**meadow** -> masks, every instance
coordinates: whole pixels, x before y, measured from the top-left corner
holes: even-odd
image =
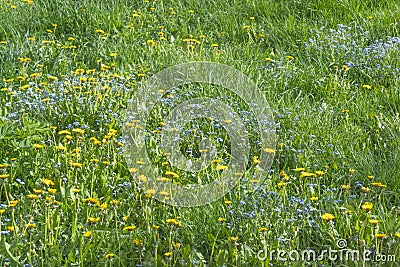
[[[345,266],[399,266],[400,252],[400,116],[400,36],[397,28],[400,5],[396,0],[292,0],[144,1],[112,0],[0,0],[0,266]],[[218,62],[233,67],[248,76],[264,94],[273,114],[276,125],[276,145],[271,169],[258,187],[251,186],[257,180],[243,178],[240,184],[219,200],[199,207],[176,207],[154,199],[154,192],[140,188],[134,169],[125,160],[126,144],[122,135],[127,107],[137,91],[151,76],[168,67],[192,61]],[[163,100],[152,113],[146,129],[155,137],[161,131],[166,114],[184,100],[205,95],[226,100],[252,130],[249,173],[258,165],[257,128],[243,101],[218,87],[195,85],[163,92]],[[210,133],[220,153],[213,159],[211,177],[225,166],[221,164],[229,161],[230,146],[226,132],[220,125],[204,118],[186,124],[180,146],[191,158],[198,158],[200,133]],[[259,257],[274,251],[319,251],[338,248],[339,242],[347,249],[371,252],[371,256],[394,255],[396,260],[362,262],[344,258],[284,261],[276,257]],[[154,165],[163,170],[162,181],[183,184],[197,183],[197,179],[175,169],[165,158],[156,155],[157,142],[147,142]]]

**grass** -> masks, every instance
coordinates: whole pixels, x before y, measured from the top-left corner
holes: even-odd
[[[275,257],[263,260],[256,257],[259,250],[308,250],[336,249],[338,239],[346,239],[348,249],[365,250],[400,257],[399,186],[400,125],[399,64],[399,37],[396,19],[400,6],[396,1],[319,1],[315,0],[265,1],[96,1],[18,1],[1,0],[0,8],[0,266],[296,266],[363,266],[361,261],[323,259],[319,261],[284,262]],[[277,126],[277,147],[271,170],[256,190],[250,185],[256,181],[244,180],[220,200],[201,207],[186,208],[169,206],[151,197],[152,193],[143,190],[131,175],[125,160],[122,133],[126,109],[138,88],[150,77],[165,68],[190,61],[208,61],[226,64],[241,71],[253,80],[264,94],[272,110]],[[147,130],[155,141],[147,144],[149,150],[157,147],[157,136],[154,132],[171,109],[187,98],[199,96],[221,97],[237,111],[246,110],[247,106],[233,94],[226,95],[220,88],[197,84],[169,92],[171,104],[166,100],[153,111]],[[189,132],[180,145],[180,151],[193,150],[195,159],[200,138],[213,131],[223,140],[227,140],[227,133],[205,119],[199,119],[184,125]],[[184,184],[198,180],[197,176],[191,177],[166,163],[166,158],[155,154],[152,162],[164,171],[175,171],[180,176],[172,182]],[[229,162],[230,146],[228,141],[216,143],[223,165]],[[251,157],[257,155],[257,126],[250,122]],[[399,266],[394,262],[366,262],[365,266]],[[203,174],[212,180],[216,178],[215,162]],[[250,174],[255,164],[250,160],[248,164]],[[331,214],[336,218],[324,220],[326,214]],[[365,202],[373,203],[371,211]]]

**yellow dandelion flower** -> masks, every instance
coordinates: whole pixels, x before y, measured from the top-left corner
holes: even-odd
[[[129,232],[134,230],[138,227],[134,226],[127,226],[123,228],[123,231],[128,231]]]
[[[382,239],[388,236],[386,235],[388,234],[378,233],[373,236],[378,239]]]
[[[361,208],[366,211],[368,211],[372,210],[373,206],[373,203],[369,202],[364,202],[366,203],[362,204]]]
[[[84,233],[83,236],[87,238],[90,238],[92,235],[92,231],[88,231]]]
[[[38,198],[38,195],[34,194],[28,194],[27,197],[29,199],[34,199]]]
[[[33,144],[32,146],[37,149],[40,149],[44,147],[44,145],[38,144]]]
[[[400,232],[396,232],[398,233],[395,233],[395,236],[398,238],[400,238]]]
[[[228,220],[225,218],[219,217],[218,220],[220,222],[225,222]]]
[[[369,219],[369,223],[375,225],[377,225],[379,222],[379,220],[373,219]]]
[[[313,201],[318,201],[319,198],[315,196],[316,197],[311,197],[310,200]]]
[[[223,202],[227,205],[233,204],[232,203],[232,201],[228,200],[226,200]]]
[[[163,254],[165,255],[163,256],[170,257],[174,254],[171,252],[167,252]]]
[[[41,180],[42,184],[49,186],[54,186],[55,184],[52,180],[48,179],[43,179]]]
[[[262,227],[261,228],[260,227],[258,231],[260,232],[264,232],[268,231],[268,228]]]
[[[34,223],[28,223],[27,226],[27,228],[35,228],[36,226],[36,224]]]
[[[0,174],[0,179],[5,179],[9,177],[11,175],[7,174]]]
[[[5,213],[6,210],[4,209],[0,209],[0,214],[1,216],[4,212]]]
[[[110,253],[108,254],[106,254],[105,257],[107,259],[113,258],[115,255],[116,254]]]
[[[342,185],[341,188],[345,190],[350,189],[350,185]]]
[[[41,189],[33,189],[33,192],[38,195],[39,195],[43,193],[43,190]]]
[[[329,213],[324,213],[326,214],[321,215],[321,218],[326,221],[330,221],[336,218],[335,217],[334,215]]]
[[[216,165],[216,170],[225,170],[229,167],[228,166],[224,165],[218,165],[217,167]]]
[[[237,235],[236,237],[230,237],[230,241],[232,242],[236,242],[238,239]]]
[[[147,40],[147,44],[151,47],[155,46],[155,42],[152,40]]]
[[[46,190],[51,194],[55,194],[57,191],[57,189],[49,188]]]
[[[82,129],[80,128],[76,128],[71,131],[73,132],[83,134],[86,132]]]
[[[88,222],[92,223],[96,223],[99,222],[100,218],[90,217],[88,218]]]
[[[300,168],[295,168],[294,171],[299,172],[305,171],[307,169],[303,168],[302,168],[298,167]]]

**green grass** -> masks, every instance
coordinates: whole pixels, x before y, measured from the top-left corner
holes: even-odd
[[[397,17],[400,7],[396,0],[369,1],[299,0],[277,1],[126,1],[122,0],[104,1],[39,0],[32,2],[0,0],[0,266],[124,266],[296,266],[363,266],[361,262],[322,260],[318,262],[284,262],[277,259],[258,260],[257,252],[265,248],[269,251],[276,250],[336,249],[337,239],[347,239],[347,248],[362,251],[368,249],[400,258],[400,225],[399,221],[400,181],[400,141],[399,47]],[[250,77],[265,94],[277,124],[277,148],[271,171],[257,190],[251,187],[252,182],[245,180],[220,200],[201,207],[185,208],[169,206],[150,197],[131,175],[125,162],[122,130],[127,105],[143,82],[165,68],[190,61],[210,61],[230,65]],[[184,100],[179,95],[218,97],[226,94],[216,87],[209,88],[196,85],[172,93],[175,105]],[[174,182],[183,184],[197,180],[197,176],[190,177],[165,163],[165,157],[152,154],[155,164],[164,171],[171,170],[181,174]],[[216,131],[223,140],[227,134],[204,119],[185,125],[188,130],[195,128],[201,132]],[[165,103],[152,112],[148,130],[153,131],[163,120],[162,110],[172,110]],[[180,145],[181,151],[198,146],[199,136],[192,132]],[[238,101],[237,111],[248,107],[234,95],[229,93],[224,100],[228,105]],[[228,161],[229,143],[218,143],[219,157]],[[254,142],[258,137],[256,131],[251,136],[251,158],[258,153]],[[325,172],[319,176],[304,177],[305,173],[295,168],[303,168],[310,173]],[[368,212],[362,208],[363,202],[373,202],[373,209]],[[336,218],[327,222],[320,217],[327,212]],[[215,178],[213,166],[203,173]],[[128,226],[136,226],[132,232],[123,229]],[[392,261],[381,266],[399,266]],[[147,144],[149,149],[157,147],[155,142]],[[380,266],[377,263],[365,263],[365,266]],[[257,129],[256,125],[248,122],[250,129]],[[377,238],[378,233],[386,234],[386,238]],[[380,220],[376,226],[370,219]],[[58,134],[63,129],[71,133]],[[85,129],[80,133],[72,129]]]

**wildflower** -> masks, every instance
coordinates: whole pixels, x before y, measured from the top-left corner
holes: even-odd
[[[147,40],[147,44],[151,47],[155,46],[155,42],[152,40]]]
[[[9,177],[11,175],[7,174],[0,174],[0,179],[5,179]]]
[[[283,182],[279,182],[278,185],[280,187],[284,187],[288,184],[284,182]]]
[[[395,233],[395,236],[398,238],[400,238],[400,232],[396,232],[398,233]]]
[[[384,188],[388,187],[380,182],[374,182],[370,184],[374,186],[376,187]]]
[[[232,204],[232,201],[228,200],[227,201],[226,199],[224,203],[228,205]]]
[[[293,170],[297,172],[305,171],[307,169],[303,168],[297,168]]]
[[[5,213],[6,210],[4,209],[0,209],[0,214],[1,216],[4,212]]]
[[[353,168],[349,169],[350,176],[351,175],[355,173],[355,169],[351,169]]]
[[[90,238],[92,235],[92,231],[88,231],[84,233],[83,236],[87,238]]]
[[[315,196],[316,197],[311,197],[310,200],[313,201],[318,201],[319,198]]]
[[[386,235],[388,234],[378,233],[373,236],[376,236],[374,237],[378,239],[382,239],[388,236]]]
[[[232,242],[236,242],[238,239],[237,235],[236,237],[230,237],[230,241]]]
[[[15,232],[15,227],[13,226],[7,226],[6,229],[11,232]]]
[[[371,189],[368,187],[362,187],[361,190],[362,192],[366,193],[370,191]]]
[[[334,215],[329,213],[326,213],[322,215],[321,218],[326,221],[329,221],[335,219],[335,216]]]
[[[216,165],[216,170],[225,170],[229,167],[228,166],[222,165],[218,165],[217,167]]]
[[[275,149],[271,148],[264,148],[264,151],[267,153],[274,153],[277,151]]]
[[[369,85],[366,84],[361,87],[368,89],[369,89],[373,88]]]
[[[41,189],[33,189],[34,193],[38,195],[39,195],[43,193],[43,190]]]
[[[27,228],[35,228],[36,226],[36,224],[34,223],[28,223],[27,226]]]
[[[112,258],[116,255],[112,253],[108,253],[110,254],[106,254],[105,257],[107,259]]]
[[[178,178],[180,176],[176,173],[171,171],[166,171],[165,175],[167,176],[171,176],[175,178]]]
[[[317,171],[314,173],[318,176],[321,176],[325,174],[325,172],[323,171]]]
[[[364,202],[366,203],[362,204],[361,208],[366,211],[370,211],[373,207],[373,203],[369,202]]]
[[[262,227],[261,228],[260,227],[258,231],[260,232],[264,232],[268,231],[268,228]]]
[[[119,204],[119,200],[116,200],[114,199],[109,202],[113,205],[115,205]]]
[[[96,33],[102,34],[106,34],[105,33],[104,31],[100,29],[96,29]]]
[[[342,70],[344,71],[348,71],[350,68],[346,65],[342,65]]]
[[[94,198],[88,198],[81,200],[85,203],[90,203],[96,205],[100,205],[100,201],[98,199]]]
[[[100,219],[101,218],[89,217],[88,220],[88,222],[93,223],[97,223]]]
[[[84,74],[85,70],[83,69],[78,69],[74,72],[77,74]]]
[[[76,128],[71,131],[73,132],[83,134],[86,132],[84,130],[79,128]]]
[[[53,181],[49,179],[43,179],[41,180],[42,184],[49,186],[54,186],[55,185]]]
[[[173,253],[171,252],[167,252],[163,254],[165,255],[164,256],[168,257],[172,256]]]
[[[127,226],[123,228],[123,231],[129,231],[129,232],[134,230],[138,227],[134,226]]]
[[[369,222],[371,224],[375,225],[379,223],[379,220],[374,219],[370,219]]]
[[[38,195],[34,194],[28,194],[27,197],[29,199],[34,199],[38,198]]]
[[[80,163],[74,162],[76,163],[72,163],[72,166],[77,167],[82,167],[83,165],[84,164]]]
[[[341,188],[345,190],[350,189],[350,185],[342,185]]]
[[[9,164],[5,163],[4,164],[0,164],[0,168],[5,168],[9,166]]]
[[[313,173],[307,172],[301,172],[300,175],[301,178],[306,177],[316,177],[317,175]]]
[[[253,163],[256,165],[260,164],[261,162],[257,156],[254,156],[253,159]]]
[[[56,81],[58,78],[54,76],[50,75],[47,77],[52,81]]]
[[[76,188],[72,188],[71,191],[74,193],[78,193],[82,190]]]
[[[60,135],[65,134],[69,135],[72,133],[70,131],[66,130],[62,130],[57,133]]]
[[[51,194],[55,194],[57,191],[57,189],[48,188],[47,191]]]
[[[44,147],[44,145],[38,144],[33,144],[32,146],[37,149],[40,149]]]
[[[218,221],[221,222],[226,222],[227,219],[225,218],[220,217],[219,219],[218,217]]]
[[[294,60],[294,57],[289,55],[288,57],[287,55],[287,59],[290,60]]]
[[[153,229],[157,230],[158,229],[161,227],[157,225],[153,225]]]

